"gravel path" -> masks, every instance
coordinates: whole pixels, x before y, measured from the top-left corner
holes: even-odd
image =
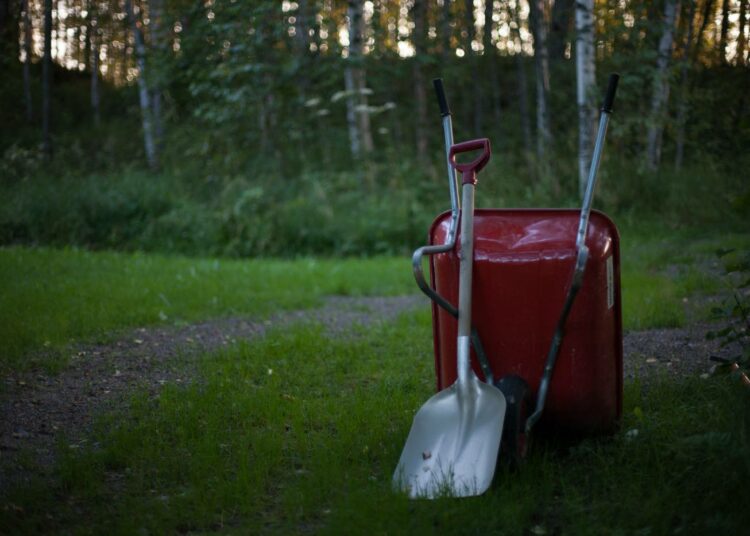
[[[154,394],[165,383],[188,384],[194,375],[190,359],[203,353],[217,350],[241,340],[249,340],[263,335],[268,329],[306,322],[320,323],[333,335],[342,335],[357,325],[367,326],[396,319],[399,314],[427,304],[427,299],[420,295],[395,297],[330,297],[322,308],[280,313],[264,321],[255,321],[245,318],[225,318],[179,327],[155,327],[138,329],[111,343],[99,345],[78,345],[68,350],[72,355],[71,363],[59,374],[47,374],[36,371],[9,375],[2,379],[4,383],[0,398],[0,490],[4,489],[9,481],[27,476],[18,461],[28,452],[42,472],[50,468],[53,462],[58,432],[64,432],[68,442],[73,445],[84,442],[94,415],[118,405],[127,394],[138,388],[145,388]]]
[[[63,371],[54,375],[30,372],[5,376],[0,404],[0,491],[12,480],[28,478],[29,473],[20,466],[20,459],[28,452],[42,474],[52,466],[58,432],[63,432],[71,445],[84,442],[94,415],[118,406],[127,394],[140,387],[155,393],[165,383],[188,384],[194,376],[191,359],[205,352],[213,351],[237,342],[261,336],[269,329],[310,321],[320,323],[334,335],[343,335],[354,326],[390,321],[403,312],[427,306],[427,299],[421,296],[398,297],[329,298],[320,309],[281,313],[265,321],[237,318],[219,319],[182,327],[140,328],[111,343],[99,345],[79,345],[72,349],[73,359]],[[624,339],[624,372],[626,381],[636,376],[646,379],[662,372],[676,377],[705,372],[710,368],[709,355],[720,354],[717,342],[705,340],[705,333],[712,327],[705,324],[693,324],[686,328],[649,330],[626,333]]]

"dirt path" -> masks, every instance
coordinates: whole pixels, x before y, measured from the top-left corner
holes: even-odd
[[[4,489],[10,479],[24,478],[24,469],[19,465],[21,459],[31,457],[42,473],[52,466],[59,433],[64,433],[67,441],[74,446],[85,441],[94,416],[121,403],[124,397],[137,388],[144,388],[154,393],[165,383],[188,384],[194,376],[191,359],[206,352],[215,351],[241,340],[250,340],[263,335],[267,330],[305,322],[320,323],[334,335],[341,335],[357,325],[366,326],[395,319],[399,314],[428,304],[426,298],[416,295],[396,297],[330,297],[321,308],[280,313],[264,321],[255,321],[245,318],[225,318],[179,327],[162,327],[140,328],[111,343],[100,345],[77,345],[68,350],[73,355],[71,363],[59,374],[48,374],[37,371],[9,375],[2,379],[4,385],[0,397],[0,489]]]
[[[265,321],[236,318],[214,320],[182,327],[140,328],[111,343],[102,345],[79,345],[71,350],[74,356],[68,367],[56,375],[33,372],[6,376],[0,403],[0,491],[12,480],[27,478],[29,472],[20,465],[22,458],[30,456],[42,474],[51,467],[59,433],[63,433],[72,446],[84,443],[94,415],[118,406],[126,396],[136,388],[144,388],[154,393],[165,383],[188,384],[195,375],[190,358],[245,340],[261,336],[269,329],[310,321],[319,323],[336,335],[341,335],[356,326],[390,321],[403,312],[427,306],[427,300],[421,296],[405,297],[331,298],[319,309],[281,313]],[[626,333],[624,340],[624,372],[626,378],[647,377],[662,371],[675,376],[706,372],[710,366],[708,356],[718,352],[718,344],[704,339],[709,326],[696,324],[686,328],[650,330]]]

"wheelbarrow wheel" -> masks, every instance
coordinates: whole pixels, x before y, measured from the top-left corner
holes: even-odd
[[[500,451],[501,462],[512,469],[518,469],[522,464],[526,456],[528,448],[528,439],[525,432],[525,425],[526,419],[531,412],[533,402],[528,384],[520,377],[516,375],[509,375],[498,380],[495,384],[505,396],[507,406]]]

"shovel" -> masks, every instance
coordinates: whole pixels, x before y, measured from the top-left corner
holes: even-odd
[[[434,498],[442,496],[466,497],[483,494],[490,486],[494,475],[501,439],[506,406],[505,397],[499,389],[478,379],[470,366],[471,312],[472,285],[474,192],[477,174],[490,159],[489,139],[478,139],[451,146],[449,154],[451,165],[462,174],[462,202],[460,236],[460,253],[457,359],[457,380],[453,385],[430,398],[417,412],[393,478],[393,485],[413,498]],[[481,154],[470,163],[456,163],[455,158],[457,154],[481,149]]]

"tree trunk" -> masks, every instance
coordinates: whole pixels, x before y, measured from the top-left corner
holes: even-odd
[[[157,151],[160,153],[163,148],[164,140],[164,128],[162,118],[162,99],[163,85],[159,74],[155,75],[155,66],[161,68],[164,60],[164,53],[163,8],[162,0],[150,0],[150,9],[149,16],[151,23],[151,44],[153,52],[152,57],[157,61],[153,61],[151,65],[151,82],[150,86],[151,100],[151,109],[154,126],[155,141],[157,146]]]
[[[739,33],[737,41],[737,51],[735,63],[737,66],[741,66],[745,65],[744,57],[747,41],[745,34],[745,29],[747,22],[747,0],[741,0],[740,7],[739,29]]]
[[[146,54],[144,40],[137,20],[133,12],[132,0],[125,0],[126,13],[134,35],[136,63],[139,73],[138,77],[139,97],[139,101],[142,119],[142,127],[144,139],[144,146],[148,164],[151,169],[157,169],[159,165],[157,149],[154,140],[154,135],[153,124],[151,114],[151,106],[148,86],[146,76],[147,75],[145,58]]]
[[[19,20],[16,18],[19,12],[12,9],[15,3],[14,0],[0,0],[0,66],[4,63],[10,64],[18,59],[19,53]]]
[[[310,84],[308,73],[308,58],[310,54],[310,39],[309,30],[311,26],[307,0],[297,0],[298,7],[296,12],[294,45],[297,56],[299,60],[297,71],[297,75],[300,99],[304,102],[307,100],[308,87]]]
[[[582,198],[586,188],[592,156],[595,110],[592,100],[595,83],[594,15],[594,0],[577,0],[576,5],[575,21],[576,25],[576,73],[579,128],[579,193]]]
[[[706,29],[712,18],[713,12],[714,0],[707,0],[704,6],[701,25],[696,38],[696,43],[692,55],[692,61],[696,62],[699,55],[703,44],[703,38]]]
[[[10,25],[10,0],[0,0],[0,44],[2,47],[2,52],[5,52],[4,48],[9,44],[5,41],[7,37],[6,34]]]
[[[719,46],[720,61],[722,64],[726,62],[726,51],[728,38],[729,20],[729,0],[723,0],[722,4]]]
[[[573,18],[574,6],[577,13],[577,3],[573,0],[555,0],[552,9],[551,24],[549,42],[549,56],[552,61],[564,60],[565,56],[565,51],[567,43],[567,38],[571,29],[571,22]],[[593,6],[591,9],[593,18]],[[588,0],[583,3],[589,4]]]
[[[688,24],[686,37],[682,47],[680,71],[680,101],[678,107],[678,111],[676,131],[675,162],[675,169],[679,171],[682,167],[684,156],[685,131],[688,113],[688,74],[690,59],[690,50],[692,45],[694,21],[696,9],[697,1],[694,0],[690,2],[689,13],[687,19]]]
[[[550,115],[548,105],[548,97],[550,88],[549,81],[549,66],[547,44],[547,24],[545,14],[546,0],[534,0],[530,2],[531,12],[531,20],[534,38],[534,52],[536,72],[537,118],[537,156],[542,169],[542,175],[548,172],[546,163],[549,157],[548,153],[552,140],[550,124]]]
[[[415,0],[412,9],[414,25],[413,37],[415,52],[413,72],[416,110],[416,147],[417,157],[420,164],[425,165],[429,164],[428,152],[426,88],[421,64],[426,56],[427,23],[426,19],[427,9],[427,0]]]
[[[472,44],[476,37],[476,28],[474,14],[473,0],[465,0],[465,22],[467,30],[467,37],[465,43],[465,57],[468,62],[472,72],[470,80],[473,104],[474,134],[476,137],[482,135],[482,96],[481,73],[479,67],[479,59],[473,49]]]
[[[33,121],[33,105],[31,93],[30,68],[31,62],[31,49],[32,33],[30,13],[29,0],[23,0],[22,6],[23,12],[24,37],[23,48],[24,52],[23,75],[23,82],[25,109],[27,122],[30,123]]]
[[[444,61],[453,55],[451,44],[451,33],[452,35],[451,26],[451,4],[452,0],[443,0],[442,11],[440,21],[442,44],[442,55]]]
[[[530,114],[528,100],[528,85],[526,71],[523,58],[523,53],[519,51],[514,54],[515,59],[518,85],[520,121],[522,129],[524,148],[524,155],[530,168],[533,149]],[[513,17],[515,24],[513,28],[514,39],[521,43],[521,36],[520,31],[521,21],[519,11],[518,1],[514,7]]]
[[[657,70],[654,78],[653,91],[651,102],[651,118],[648,133],[646,163],[649,170],[655,171],[660,163],[662,138],[670,87],[669,80],[669,67],[671,56],[676,16],[678,9],[678,0],[665,0],[662,36],[659,43],[657,61]]]
[[[494,0],[485,0],[483,39],[483,43],[484,55],[487,66],[494,122],[498,127],[501,123],[501,112],[499,87],[497,77],[496,48],[492,41],[493,35],[493,28]],[[496,142],[496,147],[499,146]]]
[[[94,15],[91,22],[91,32],[92,30],[91,43],[92,54],[91,63],[91,101],[94,123],[96,126],[100,126],[100,105],[99,82],[99,56],[100,52],[99,45],[99,37],[98,18]]]
[[[42,69],[42,148],[44,153],[47,158],[51,158],[53,149],[51,139],[51,102],[52,80],[52,8],[53,0],[45,0],[44,5],[44,53]]]
[[[295,45],[299,53],[305,54],[309,51],[310,39],[309,32],[310,26],[308,0],[297,0],[298,7],[297,9],[295,23]]]
[[[91,56],[92,52],[91,43],[91,34],[93,30],[92,23],[95,1],[96,0],[89,0],[86,4],[87,13],[85,19],[85,35],[83,59],[84,67],[84,72],[89,72],[91,68]]]
[[[349,123],[350,143],[352,154],[355,158],[359,157],[360,151],[364,154],[372,153],[374,146],[370,126],[369,112],[367,105],[366,77],[363,65],[363,37],[364,31],[363,0],[348,0],[348,25],[349,37],[348,56],[345,69],[345,81],[347,93],[347,119]],[[356,141],[353,133],[356,128]]]
[[[356,90],[352,67],[347,63],[344,70],[345,90],[347,95],[346,100],[346,117],[349,136],[350,150],[352,156],[356,161],[361,157],[361,149],[360,134],[357,123],[356,104]]]

